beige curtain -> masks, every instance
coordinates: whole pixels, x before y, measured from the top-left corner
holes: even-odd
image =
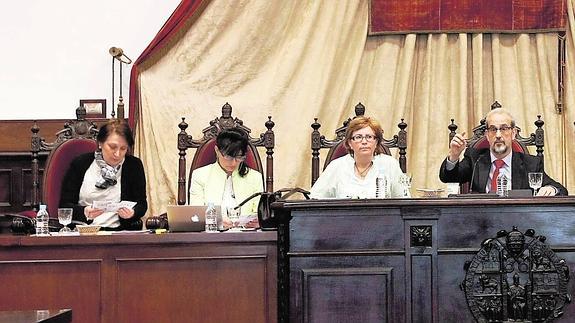
[[[573,97],[568,95],[564,114],[557,114],[557,34],[451,34],[367,36],[368,1],[325,0],[321,1],[213,0],[196,23],[177,39],[165,55],[143,70],[140,76],[142,109],[136,130],[136,154],[142,158],[147,172],[150,214],[164,213],[167,204],[174,203],[177,192],[178,152],[176,142],[180,117],[186,117],[189,133],[198,139],[210,120],[220,115],[222,105],[227,101],[233,106],[233,115],[243,120],[255,136],[264,131],[268,114],[274,118],[276,139],[274,176],[276,189],[291,186],[310,187],[311,168],[310,125],[316,116],[322,125],[321,132],[330,138],[345,119],[353,115],[353,108],[358,101],[366,106],[366,114],[380,119],[387,138],[393,136],[402,117],[408,124],[408,168],[414,178],[414,187],[439,188],[445,185],[438,180],[438,168],[447,152],[449,119],[455,118],[460,130],[469,133],[496,100],[513,112],[524,135],[533,131],[535,118],[539,113],[545,122],[546,139],[545,155],[546,169],[551,176],[571,186],[573,174],[567,171],[571,164],[561,152],[573,150],[565,143],[573,141]],[[568,53],[567,76],[573,68],[573,32],[568,32]],[[569,0],[569,29],[573,28],[573,0]],[[573,91],[573,81],[568,76],[566,93]],[[188,159],[190,163],[194,151],[190,151]]]

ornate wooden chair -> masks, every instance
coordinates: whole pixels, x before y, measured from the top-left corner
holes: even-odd
[[[186,131],[188,125],[182,116],[182,122],[177,126],[181,129],[178,138],[179,161],[178,176],[178,204],[182,205],[189,201],[190,195],[189,189],[191,182],[191,177],[193,170],[212,163],[216,161],[216,157],[214,149],[215,143],[215,139],[221,130],[236,127],[240,128],[248,134],[249,142],[249,147],[246,162],[249,167],[259,171],[263,175],[264,173],[261,160],[256,147],[262,147],[266,148],[265,189],[268,192],[273,192],[273,163],[274,133],[272,129],[274,125],[270,115],[265,123],[266,131],[257,138],[253,138],[250,134],[251,130],[243,124],[242,120],[232,116],[232,107],[227,103],[222,106],[222,116],[216,118],[210,122],[208,127],[202,130],[204,136],[199,139],[193,139]],[[189,148],[196,148],[188,176],[188,185],[186,188],[186,150]]]
[[[518,133],[512,144],[512,150],[515,152],[520,152],[525,154],[529,154],[528,146],[536,146],[536,155],[540,157],[543,161],[544,139],[544,132],[543,128],[544,122],[538,114],[537,119],[534,123],[536,127],[535,132],[530,134],[526,137],[521,136],[521,128],[516,127]],[[468,141],[467,146],[469,148],[480,150],[489,148],[489,143],[484,135],[487,128],[486,123],[486,117],[480,120],[480,124],[472,130],[473,134]],[[451,119],[451,124],[447,127],[450,131],[449,136],[449,143],[457,133],[458,126],[454,123],[454,119]],[[460,192],[464,194],[469,192],[469,183],[467,182],[460,185]],[[497,100],[491,106],[491,110],[503,107]]]
[[[40,129],[35,121],[31,129],[32,134],[31,145],[32,165],[31,169],[32,177],[32,211],[26,211],[14,216],[12,223],[12,231],[16,233],[31,233],[33,223],[22,217],[35,218],[39,204],[46,204],[50,217],[56,221],[50,221],[51,230],[58,227],[57,223],[57,210],[59,206],[61,195],[62,181],[73,159],[84,153],[93,152],[98,148],[97,139],[98,129],[96,124],[91,121],[86,120],[86,111],[84,107],[77,107],[76,112],[76,119],[65,123],[63,129],[56,133],[56,141],[49,143],[39,135]],[[49,153],[41,176],[40,177],[39,157],[40,153]],[[142,228],[143,222],[140,220],[133,223],[127,230],[138,230]]]
[[[39,204],[46,204],[51,217],[57,217],[57,211],[60,201],[61,188],[63,178],[72,160],[79,155],[83,153],[96,151],[97,147],[96,137],[98,132],[97,127],[94,123],[85,119],[86,111],[84,107],[80,107],[76,109],[77,119],[65,123],[64,128],[56,134],[56,140],[50,144],[38,135],[40,130],[35,121],[31,129],[32,133],[32,143],[31,147],[32,159],[32,205],[36,211]],[[40,181],[38,158],[39,153],[45,151],[49,152],[44,171],[42,185],[42,190],[40,190]]]
[[[349,118],[342,123],[344,124],[335,131],[336,135],[335,139],[327,139],[319,131],[321,124],[317,122],[318,118],[314,118],[314,122],[311,126],[313,130],[311,136],[312,162],[312,186],[320,175],[320,149],[329,148],[323,168],[324,170],[331,161],[348,153],[343,140],[349,123],[353,118]],[[407,125],[402,118],[398,125],[399,131],[394,135],[392,139],[383,139],[381,145],[385,153],[391,155],[390,148],[398,148],[399,152],[399,163],[404,174],[407,170],[406,150],[407,148],[407,133],[406,131]],[[359,102],[355,107],[355,117],[363,116],[365,112],[365,106]]]

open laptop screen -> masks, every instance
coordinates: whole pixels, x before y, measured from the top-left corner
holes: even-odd
[[[205,231],[205,212],[208,206],[202,205],[167,205],[167,214],[170,232],[198,232]],[[215,206],[218,217],[218,221],[221,222],[221,210],[220,206]]]

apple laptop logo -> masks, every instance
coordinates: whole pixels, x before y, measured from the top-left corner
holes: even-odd
[[[200,219],[198,215],[194,215],[191,217],[191,221],[193,222],[197,222],[196,223],[200,221]]]

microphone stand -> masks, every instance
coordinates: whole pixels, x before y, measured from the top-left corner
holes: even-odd
[[[258,192],[254,193],[239,203],[234,209],[235,210],[239,208],[252,199],[258,196],[263,195],[273,195],[278,199],[283,198],[281,199],[286,199],[292,195],[296,193],[302,193],[306,199],[310,199],[309,195],[310,193],[311,192],[305,190],[298,187],[294,188],[284,188],[274,192]],[[284,192],[288,192],[288,193],[282,196],[282,193],[286,193]]]
[[[479,162],[483,157],[483,155],[480,155],[475,161],[473,164],[471,177],[469,185],[469,193],[473,193],[473,181],[475,176],[475,172],[478,164]]]
[[[271,204],[276,201],[280,199],[286,199],[295,193],[302,193],[306,199],[309,199],[309,192],[300,188],[285,188],[274,192],[257,192],[248,197],[238,204],[234,209],[237,209],[252,199],[258,196],[261,196],[258,204],[258,208],[257,213],[259,225],[262,230],[273,230],[277,229],[277,221],[275,218],[271,209]],[[287,193],[282,196],[286,191]]]
[[[114,108],[115,104],[114,99],[115,98],[114,94],[115,76],[114,72],[115,70],[115,59],[119,60],[119,97],[117,107],[118,116],[116,117],[119,119],[123,119],[125,118],[123,98],[122,92],[123,88],[123,64],[129,65],[133,61],[128,57],[127,57],[121,48],[117,47],[110,47],[109,52],[112,56],[112,110],[111,115],[113,119],[115,116],[115,112]]]

